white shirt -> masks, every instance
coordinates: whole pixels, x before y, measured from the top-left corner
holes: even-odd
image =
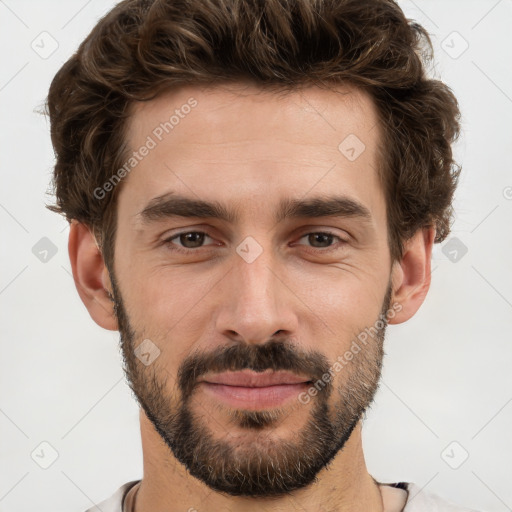
[[[417,485],[413,483],[398,483],[396,484],[381,484],[381,488],[385,505],[385,512],[478,512],[476,510],[460,507],[455,505],[432,493],[427,492]],[[123,505],[124,499],[129,490],[141,480],[136,480],[127,483],[120,487],[111,497],[87,510],[86,512],[95,512],[99,509],[103,512],[123,512]]]

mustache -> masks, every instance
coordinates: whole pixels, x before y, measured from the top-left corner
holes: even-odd
[[[209,372],[218,373],[228,371],[239,371],[247,369],[257,372],[285,370],[309,376],[311,381],[317,382],[330,368],[329,362],[324,355],[316,351],[304,351],[295,347],[288,342],[272,340],[262,345],[237,344],[226,347],[219,347],[208,353],[196,352],[186,357],[179,369],[177,379],[178,385],[185,399],[191,395],[197,385],[198,378]],[[330,381],[326,387],[330,385]]]

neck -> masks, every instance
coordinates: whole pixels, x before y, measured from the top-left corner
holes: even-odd
[[[308,487],[294,491],[282,497],[262,498],[232,497],[214,491],[188,473],[182,464],[177,461],[141,409],[140,414],[144,473],[136,495],[135,512],[149,512],[155,510],[165,510],[169,512],[176,512],[185,510],[198,511],[236,510],[242,512],[254,512],[264,510],[271,512],[279,512],[293,510],[305,510],[313,512],[383,512],[382,500],[379,488],[367,470],[362,449],[361,426],[360,422],[345,445],[328,467],[319,472],[317,480]]]

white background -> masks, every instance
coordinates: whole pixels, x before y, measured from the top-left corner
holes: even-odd
[[[455,152],[464,169],[455,202],[456,219],[450,239],[434,249],[432,287],[424,305],[409,323],[388,327],[383,381],[364,428],[364,442],[369,472],[382,481],[412,481],[459,504],[487,511],[512,511],[512,269],[512,143],[511,0],[447,1],[405,0],[400,3],[408,17],[416,19],[431,32],[436,52],[436,72],[458,96],[463,114],[463,134]],[[43,103],[52,77],[113,2],[102,0],[0,0],[0,37],[2,58],[0,72],[1,151],[0,221],[2,228],[0,291],[1,366],[0,371],[0,512],[37,511],[82,511],[112,494],[123,483],[143,476],[138,421],[138,409],[122,374],[117,334],[104,331],[91,321],[75,290],[66,249],[68,230],[64,220],[44,208],[53,163],[47,120],[34,111]],[[45,236],[56,246],[57,253],[43,264],[31,250]],[[54,447],[59,457],[48,469],[42,469],[30,456],[35,450],[50,462],[51,450],[42,441]],[[44,37],[47,52],[53,43],[45,31],[59,44],[54,54],[42,59],[31,47]],[[449,243],[465,244],[468,253],[452,263],[444,246]],[[470,457],[456,470],[448,466],[460,463],[466,450]],[[452,58],[464,48],[464,39],[470,47],[457,58]]]

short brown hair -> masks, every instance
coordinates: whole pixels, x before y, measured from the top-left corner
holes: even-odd
[[[451,144],[458,138],[460,114],[456,98],[444,83],[427,77],[425,67],[432,59],[432,45],[426,29],[408,19],[393,0],[125,0],[113,8],[97,25],[53,79],[47,101],[51,124],[51,137],[56,156],[54,179],[56,203],[51,209],[90,226],[99,239],[107,265],[112,263],[116,221],[116,199],[120,185],[101,201],[95,197],[94,190],[103,185],[123,163],[127,146],[124,133],[132,102],[152,99],[162,92],[184,84],[214,85],[222,82],[250,80],[264,87],[293,91],[303,85],[333,86],[347,84],[362,88],[371,95],[377,108],[382,136],[379,174],[386,198],[390,253],[393,262],[403,256],[403,244],[421,227],[436,227],[435,243],[443,241],[450,231],[453,196],[461,168],[453,161]]]

